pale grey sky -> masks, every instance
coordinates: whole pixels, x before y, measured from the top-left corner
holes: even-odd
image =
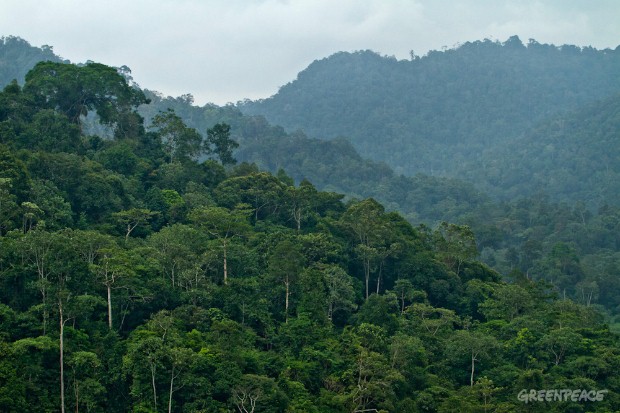
[[[51,45],[57,54],[76,63],[91,60],[114,66],[128,65],[132,70],[134,79],[143,87],[173,96],[190,93],[195,96],[197,104],[234,102],[247,98],[266,98],[276,93],[279,87],[295,79],[296,75],[314,60],[326,57],[336,52],[369,49],[401,59],[408,58],[410,49],[420,56],[431,50],[486,38],[503,41],[516,33],[525,43],[530,38],[545,43],[614,48],[620,44],[620,0],[254,0],[0,0],[0,36],[18,35],[36,46]]]

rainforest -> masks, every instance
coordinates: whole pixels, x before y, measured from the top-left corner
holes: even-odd
[[[620,407],[620,197],[620,149],[619,51],[523,43],[514,36],[504,42],[481,41],[401,62],[370,51],[339,53],[314,63],[270,99],[226,105],[194,105],[192,96],[169,97],[134,84],[130,69],[97,63],[73,64],[18,37],[4,37],[0,45],[0,412],[277,412],[344,413],[369,412],[610,412]]]

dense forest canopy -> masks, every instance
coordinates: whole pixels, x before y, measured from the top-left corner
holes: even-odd
[[[386,165],[363,159],[347,140],[320,141],[270,125],[261,117],[244,115],[235,107],[192,106],[191,96],[168,98],[135,88],[126,73],[95,62],[79,66],[45,61],[34,66],[22,83],[8,81],[0,96],[0,410],[8,412],[70,410],[96,412],[349,412],[610,411],[620,404],[618,337],[608,324],[620,305],[620,208],[610,204],[593,211],[584,204],[560,204],[542,196],[497,203],[461,181],[420,175],[410,178],[397,175]],[[523,389],[582,389],[605,392],[601,401],[569,400],[525,404],[517,397]],[[406,217],[393,210],[412,204]],[[372,198],[371,191],[392,202],[384,204]],[[426,219],[434,225],[411,225]],[[328,188],[347,191],[348,198]]]
[[[311,137],[329,139],[346,136],[362,156],[387,163],[399,173],[410,175],[420,172],[432,175],[465,178],[499,198],[512,199],[503,197],[506,192],[529,197],[539,189],[538,182],[528,180],[517,174],[510,175],[510,179],[498,180],[496,174],[510,174],[510,170],[502,171],[502,164],[511,160],[504,157],[498,160],[493,156],[509,147],[519,137],[548,117],[573,110],[620,92],[620,50],[599,50],[566,45],[559,47],[539,43],[532,39],[525,45],[515,36],[502,43],[490,40],[467,42],[453,49],[429,52],[426,56],[401,61],[369,51],[341,52],[315,62],[299,74],[296,80],[282,87],[276,95],[264,100],[242,102],[239,107],[244,113],[264,115],[270,122],[283,126],[290,131],[302,129]],[[589,194],[580,191],[570,194],[549,182],[550,195],[576,200]],[[541,162],[520,156],[521,171],[540,172]],[[562,165],[550,163],[542,168],[546,171],[562,169]],[[592,160],[587,158],[578,160],[592,165]],[[521,179],[522,185],[509,181]],[[578,180],[587,176],[573,177]]]

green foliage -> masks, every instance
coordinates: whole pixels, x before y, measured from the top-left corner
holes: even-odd
[[[199,133],[195,130],[186,126],[181,118],[177,115],[171,109],[155,116],[153,120],[152,127],[157,129],[162,140],[162,144],[170,163],[176,160],[182,161],[190,159],[196,159],[202,154],[202,138]]]
[[[216,154],[223,165],[236,163],[236,160],[233,156],[233,150],[237,148],[239,144],[230,138],[230,126],[224,123],[219,123],[207,130],[207,138],[205,144],[207,148],[207,152]],[[210,148],[212,144],[214,148]]]
[[[270,123],[281,125],[288,131],[304,130],[310,137],[325,139],[347,137],[364,157],[387,163],[400,174],[413,175],[419,172],[431,175],[466,177],[477,183],[485,179],[496,193],[506,192],[506,185],[518,185],[523,190],[533,182],[511,173],[510,178],[520,180],[516,183],[504,179],[508,168],[493,153],[497,148],[511,157],[511,166],[527,171],[531,177],[549,186],[560,185],[568,180],[550,181],[547,175],[531,176],[541,172],[540,168],[533,168],[524,151],[547,162],[550,154],[541,153],[540,149],[552,143],[548,138],[531,146],[511,144],[519,135],[545,118],[607,97],[620,91],[620,84],[616,75],[620,67],[619,51],[541,44],[532,39],[525,45],[514,35],[504,43],[489,40],[466,42],[452,49],[430,52],[423,57],[400,61],[371,51],[341,52],[314,62],[299,74],[297,79],[280,88],[277,94],[267,99],[243,102],[239,107],[245,114],[264,115]],[[566,164],[556,163],[554,173],[566,172]],[[554,139],[554,151],[562,150]]]
[[[0,411],[14,412],[67,410],[101,412],[222,412],[231,410],[265,412],[520,411],[524,406],[515,398],[521,389],[572,388],[609,389],[608,397],[593,408],[608,412],[617,406],[620,384],[616,378],[619,337],[611,331],[596,303],[617,307],[620,212],[612,206],[589,212],[584,205],[566,206],[539,198],[498,205],[477,198],[457,182],[420,177],[409,180],[361,159],[343,140],[324,145],[335,159],[352,159],[350,167],[362,165],[356,185],[368,178],[368,188],[382,182],[403,200],[432,194],[413,204],[447,210],[432,217],[461,216],[462,222],[414,228],[405,218],[371,197],[342,202],[343,196],[283,171],[276,176],[251,163],[227,168],[233,148],[228,141],[216,160],[199,163],[195,152],[182,146],[165,147],[171,133],[189,133],[192,148],[197,134],[184,119],[197,112],[208,125],[221,125],[219,133],[244,145],[258,130],[315,148],[322,145],[299,136],[299,140],[230,108],[190,108],[191,98],[162,99],[180,110],[161,115],[161,130],[145,133],[123,82],[111,85],[118,71],[92,64],[81,68],[43,64],[29,75],[27,87],[12,84],[0,94],[1,145],[0,150]],[[93,111],[118,131],[105,136],[84,136],[83,115]],[[588,410],[591,405],[544,405],[544,411]],[[510,275],[512,283],[503,282],[498,273],[476,259],[495,260],[495,267]],[[89,97],[80,108],[67,105],[81,91]],[[63,83],[71,73],[79,78]]]
[[[39,62],[26,76],[25,92],[33,95],[35,103],[40,107],[56,110],[65,115],[72,123],[79,124],[82,117],[94,110],[103,124],[123,128],[123,123],[126,119],[125,114],[129,113],[141,104],[148,102],[142,92],[129,86],[123,76],[115,69],[98,63],[89,63],[82,67],[69,64],[49,62]]]

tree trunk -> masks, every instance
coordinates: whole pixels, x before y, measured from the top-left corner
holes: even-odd
[[[175,379],[174,372],[174,364],[172,367],[170,384],[169,395],[168,409],[168,413],[171,413],[172,409],[172,403],[173,389],[174,377]]]
[[[108,284],[106,285],[107,289],[107,300],[108,318],[108,322],[109,328],[111,331],[113,326],[112,319],[112,313],[111,294],[111,286],[112,285]]]
[[[47,321],[49,317],[47,306],[46,296],[45,287],[43,287],[42,294],[43,314],[43,333],[44,337],[46,335],[47,325]]]
[[[152,384],[154,403],[155,411],[157,411],[157,396],[156,392],[155,373],[155,364],[154,362],[155,361],[151,362],[151,374]]]
[[[290,281],[288,275],[286,276],[285,285],[286,290],[285,297],[285,323],[289,322],[288,321],[289,298],[290,291],[289,286],[290,288]]]
[[[476,357],[472,352],[471,361],[471,368],[470,383],[470,387],[473,387],[474,382],[474,378],[475,364]]]
[[[227,269],[227,246],[225,241],[224,240],[223,249],[223,266],[224,280],[224,284],[227,285],[227,280],[228,276]]]
[[[61,413],[65,413],[65,399],[64,376],[64,325],[62,299],[59,298],[59,320],[60,318],[59,326],[60,330],[59,335],[59,350],[60,372],[60,387],[61,409]]]
[[[75,402],[75,409],[76,413],[79,413],[79,387],[77,381],[77,379],[75,379],[75,374],[74,377],[74,384]]]
[[[377,279],[376,292],[378,295],[380,291],[380,284],[382,276],[382,271],[383,263],[381,263],[379,267],[379,271]]]
[[[297,232],[298,233],[300,232],[301,222],[301,217],[302,213],[301,208],[297,209],[298,208],[295,208],[293,213],[296,224]]]
[[[366,300],[368,300],[369,294],[369,288],[370,268],[370,264],[369,260],[364,260],[365,281],[365,296]]]

